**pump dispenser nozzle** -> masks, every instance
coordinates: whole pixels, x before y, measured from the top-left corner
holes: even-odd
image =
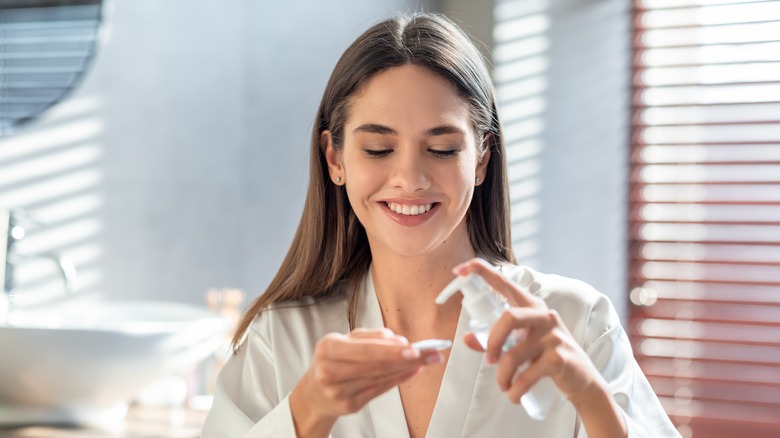
[[[506,303],[498,298],[484,279],[476,274],[472,273],[465,276],[459,276],[449,283],[435,299],[436,304],[442,304],[458,291],[464,295],[462,306],[470,316],[469,327],[479,343],[486,350],[491,327],[500,317],[502,313],[507,307]],[[548,377],[544,377],[521,397],[521,403],[530,417],[536,419],[543,419],[560,405],[563,400],[554,383]],[[516,342],[524,336],[524,331],[513,336],[507,337],[502,350],[507,351],[515,346]],[[522,286],[527,288],[533,280],[526,270],[521,278]],[[519,368],[519,372],[527,368],[528,362]]]
[[[481,276],[473,273],[463,276],[459,276],[452,280],[437,297],[435,303],[442,304],[458,291],[463,294],[462,306],[470,317],[469,326],[482,346],[487,350],[487,341],[490,329],[495,321],[499,318],[507,306],[505,302],[500,300],[493,292],[491,288]],[[505,342],[503,348],[507,350],[514,347],[516,339],[510,336]]]
[[[442,304],[457,292],[461,292],[464,296],[463,305],[469,314],[473,319],[483,319],[491,317],[497,309],[502,309],[503,305],[491,294],[489,285],[479,276],[475,274],[469,274],[465,276],[458,276],[445,287],[435,300],[436,304]]]

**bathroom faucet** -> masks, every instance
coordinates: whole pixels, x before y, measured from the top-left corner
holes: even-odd
[[[0,247],[0,262],[4,262],[0,268],[0,277],[3,281],[3,289],[5,293],[11,295],[15,288],[14,267],[22,258],[33,259],[48,259],[55,263],[64,280],[66,293],[74,293],[77,289],[77,272],[71,260],[52,253],[34,254],[26,254],[19,252],[16,248],[17,242],[23,238],[26,233],[25,229],[22,225],[23,221],[32,222],[23,210],[15,209],[10,211],[0,210]],[[5,245],[1,245],[5,239]]]

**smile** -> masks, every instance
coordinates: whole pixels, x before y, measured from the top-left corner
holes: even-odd
[[[396,213],[408,216],[415,216],[423,214],[431,210],[433,204],[410,205],[406,205],[394,203],[386,203],[389,209]]]

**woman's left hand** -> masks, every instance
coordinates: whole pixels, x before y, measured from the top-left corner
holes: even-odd
[[[542,300],[521,289],[518,284],[507,278],[496,269],[482,259],[473,259],[456,267],[453,272],[460,276],[474,273],[480,276],[497,292],[505,297],[510,306],[493,326],[489,334],[486,358],[488,363],[497,363],[497,379],[500,387],[512,402],[519,403],[520,397],[526,392],[543,376],[551,377],[561,392],[576,406],[604,393],[606,383],[585,352],[574,339],[556,311],[549,309]],[[508,337],[517,329],[525,331],[525,335],[510,350],[502,351],[502,347]],[[463,339],[469,347],[477,351],[485,351],[471,332]],[[519,374],[516,369],[526,361],[530,366]]]

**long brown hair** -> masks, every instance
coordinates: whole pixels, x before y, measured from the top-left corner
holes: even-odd
[[[413,64],[428,68],[450,81],[469,105],[480,146],[491,150],[485,181],[475,191],[467,216],[467,227],[471,243],[476,253],[494,263],[515,262],[511,249],[508,188],[503,140],[496,110],[493,86],[482,56],[464,32],[446,17],[428,12],[392,18],[377,24],[361,35],[344,53],[334,68],[319,106],[311,140],[309,186],[301,219],[290,248],[279,270],[264,293],[255,300],[244,315],[233,338],[234,347],[238,347],[253,319],[274,303],[308,297],[321,297],[341,293],[351,293],[348,315],[350,329],[355,326],[359,283],[369,267],[371,255],[365,231],[351,208],[344,188],[331,183],[320,136],[325,129],[331,132],[333,147],[339,150],[343,145],[343,128],[348,115],[350,98],[374,75],[392,67]]]

